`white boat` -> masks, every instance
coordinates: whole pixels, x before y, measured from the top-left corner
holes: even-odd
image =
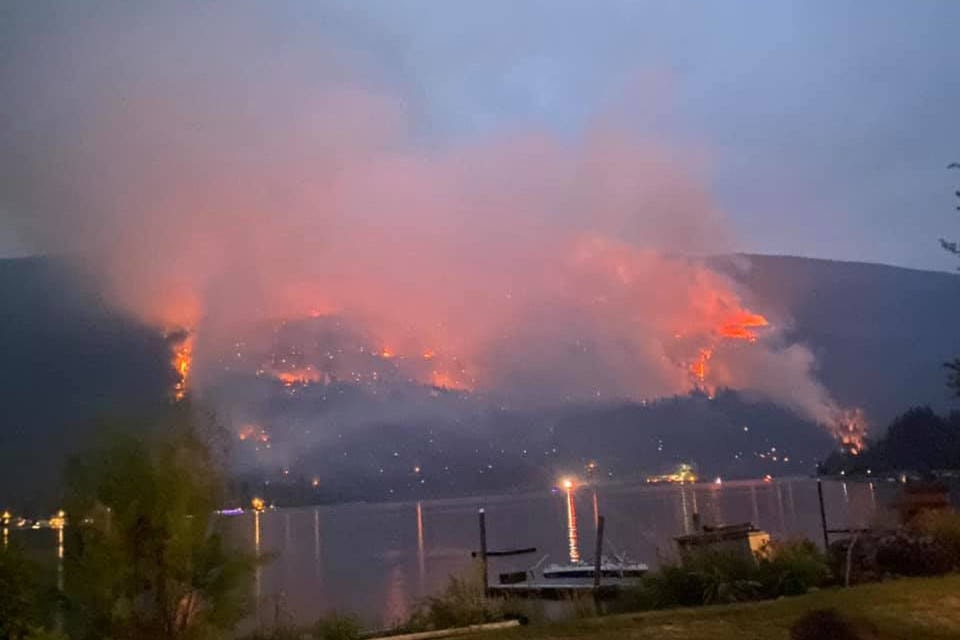
[[[600,574],[602,579],[627,580],[640,578],[647,573],[649,569],[645,563],[633,562],[621,557],[612,558],[604,556],[601,560],[600,567]],[[595,567],[591,562],[580,562],[561,564],[554,563],[545,566],[542,570],[542,576],[546,579],[561,579],[565,580],[578,579],[594,579]]]
[[[560,564],[554,563],[543,566],[548,556],[544,556],[537,564],[525,571],[500,573],[500,585],[539,584],[546,586],[561,582],[568,587],[592,585],[595,567],[591,562],[582,561]],[[623,556],[603,556],[600,567],[602,584],[606,586],[633,582],[643,577],[650,570],[646,564],[632,561]]]

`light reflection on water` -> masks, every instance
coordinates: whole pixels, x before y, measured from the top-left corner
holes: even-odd
[[[593,549],[596,527],[578,528],[577,508],[606,516],[605,548],[626,553],[633,559],[655,565],[658,557],[671,553],[673,536],[690,531],[693,514],[698,512],[704,524],[753,522],[776,537],[799,536],[820,540],[816,482],[806,479],[772,482],[727,482],[721,485],[583,487],[570,491],[494,497],[420,501],[413,503],[329,506],[276,511],[225,519],[231,538],[268,561],[256,568],[255,591],[258,601],[275,601],[280,595],[294,620],[305,624],[330,611],[358,613],[367,627],[386,627],[408,614],[419,599],[442,590],[451,574],[464,572],[470,567],[470,552],[480,546],[475,513],[480,505],[486,509],[490,549],[537,546],[538,555],[549,554],[552,561],[582,560],[581,549]],[[866,484],[824,482],[824,490],[831,527],[853,527],[866,525],[884,499],[885,487]],[[491,559],[491,580],[504,571],[528,568],[537,558],[521,557]]]
[[[424,534],[422,508],[422,502],[418,501],[416,504],[417,528],[417,544],[418,574],[419,582],[421,593],[424,587],[425,569],[424,540]]]
[[[580,563],[579,542],[578,538],[576,508],[574,501],[574,495],[575,489],[569,488],[565,490],[566,494],[567,530],[569,559],[571,563]]]

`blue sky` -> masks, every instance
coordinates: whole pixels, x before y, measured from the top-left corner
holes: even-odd
[[[703,165],[708,189],[733,226],[736,250],[882,262],[921,268],[950,269],[954,263],[936,247],[940,235],[960,235],[960,220],[952,194],[960,185],[960,171],[946,171],[947,163],[960,160],[960,47],[956,46],[960,3],[948,1],[667,2],[443,1],[148,3],[13,1],[0,8],[0,144],[0,255],[16,255],[45,250],[30,229],[62,182],[54,156],[45,156],[44,147],[68,144],[106,84],[151,80],[154,74],[193,75],[211,80],[257,74],[260,61],[289,62],[285,80],[259,80],[283,101],[286,82],[310,83],[314,74],[340,74],[402,103],[420,143],[427,146],[470,144],[505,131],[542,129],[569,138],[611,113],[646,135],[690,151]],[[253,108],[268,109],[271,102],[252,100]]]

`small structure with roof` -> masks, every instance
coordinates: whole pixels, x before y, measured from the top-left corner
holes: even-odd
[[[738,524],[714,526],[703,526],[701,530],[695,533],[678,536],[675,540],[681,559],[698,552],[706,551],[733,555],[755,561],[757,556],[770,541],[770,535],[766,532],[755,528],[750,522]]]

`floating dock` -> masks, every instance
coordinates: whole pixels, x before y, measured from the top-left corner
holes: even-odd
[[[610,599],[615,597],[620,592],[622,585],[616,584],[602,584],[596,588],[592,584],[553,582],[548,583],[538,582],[525,582],[514,584],[502,584],[492,585],[487,588],[487,596],[492,597],[507,597],[532,598],[550,600],[559,600],[579,596],[589,596]]]

